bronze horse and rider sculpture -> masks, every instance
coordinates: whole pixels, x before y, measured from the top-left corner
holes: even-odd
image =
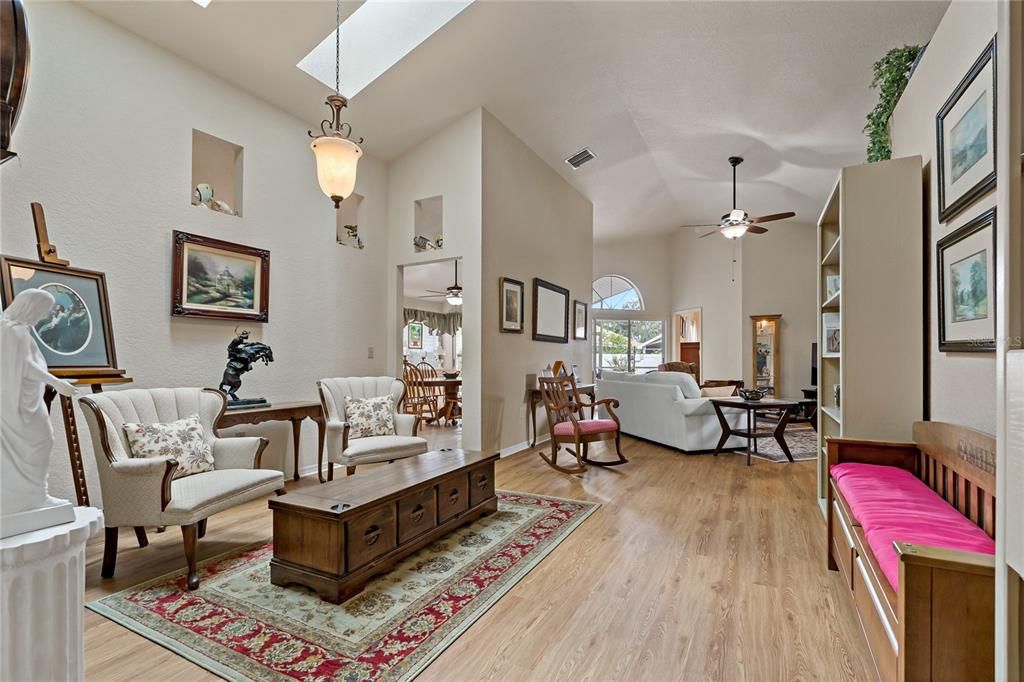
[[[241,386],[241,375],[252,370],[254,362],[263,361],[265,366],[274,361],[272,349],[266,344],[256,341],[248,342],[249,334],[248,330],[243,330],[227,345],[228,359],[219,388],[229,396],[228,407],[233,408],[263,406],[270,405],[265,398],[257,398],[241,399],[237,396],[237,392]]]

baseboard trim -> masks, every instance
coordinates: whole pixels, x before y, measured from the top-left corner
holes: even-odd
[[[529,441],[525,441],[508,446],[499,450],[499,454],[501,458],[504,458],[540,447],[541,445],[550,441],[550,436],[546,438],[539,438],[532,447]]]

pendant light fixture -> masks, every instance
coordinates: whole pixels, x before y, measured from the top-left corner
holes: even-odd
[[[341,121],[341,111],[348,105],[348,100],[340,94],[340,0],[336,0],[336,65],[335,92],[326,99],[325,103],[332,111],[331,119],[324,119],[321,123],[321,135],[315,137],[310,129],[307,134],[313,139],[310,145],[316,159],[318,181],[322,190],[334,203],[336,209],[340,208],[340,203],[353,192],[356,179],[358,161],[363,153],[360,145],[364,139],[359,138],[358,143],[350,139],[352,131],[351,124]]]

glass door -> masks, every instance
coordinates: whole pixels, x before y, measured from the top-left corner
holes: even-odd
[[[664,360],[664,326],[662,321],[597,319],[595,323],[594,366],[598,374],[605,370],[635,374],[642,374],[656,369]]]

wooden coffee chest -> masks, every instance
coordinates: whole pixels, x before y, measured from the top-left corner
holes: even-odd
[[[271,583],[281,586],[299,584],[315,590],[323,600],[338,604],[361,591],[369,579],[391,569],[397,562],[457,528],[497,510],[493,469],[499,455],[459,450],[432,452],[271,499],[274,550],[271,566]]]

